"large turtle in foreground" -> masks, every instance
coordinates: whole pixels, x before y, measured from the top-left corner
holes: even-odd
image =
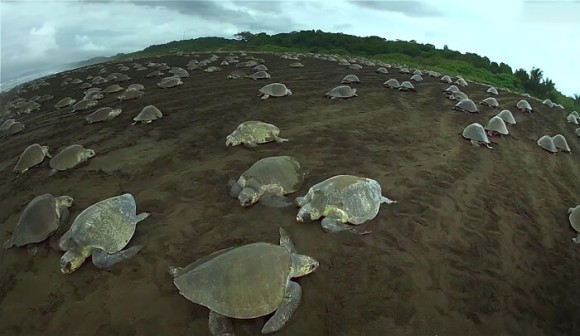
[[[55,232],[64,223],[68,220],[69,213],[68,209],[74,202],[73,198],[68,196],[60,196],[56,197],[50,194],[44,194],[36,197],[25,207],[15,228],[10,239],[5,242],[3,247],[6,249],[16,246],[20,247],[30,244],[42,242]]]
[[[233,132],[226,137],[226,146],[234,146],[242,144],[248,147],[254,147],[260,144],[275,141],[278,143],[286,142],[289,140],[287,139],[279,137],[280,129],[276,126],[272,124],[259,121],[245,121],[239,125]]]
[[[53,157],[49,162],[50,167],[52,168],[49,176],[53,176],[56,172],[71,169],[93,157],[97,154],[93,149],[87,149],[82,145],[78,144],[74,144],[67,147]]]
[[[261,331],[264,334],[278,331],[286,324],[300,305],[302,294],[302,287],[291,279],[312,273],[318,268],[319,262],[309,256],[298,254],[291,238],[285,230],[280,228],[280,245],[263,242],[250,243],[242,246],[223,249],[206,256],[183,268],[169,266],[169,272],[174,278],[174,283],[184,297],[195,303],[209,308],[209,329],[213,336],[234,335],[233,325],[230,318],[241,319],[253,319],[275,312],[264,325]]]
[[[347,231],[359,234],[367,234],[371,231],[360,231],[345,223],[360,225],[375,218],[382,203],[391,204],[397,202],[382,195],[381,187],[379,183],[373,179],[350,175],[336,175],[311,187],[305,196],[296,198],[295,202],[300,209],[296,217],[297,222],[313,221],[322,217],[322,228],[327,232]]]
[[[484,128],[481,124],[477,123],[472,123],[465,127],[462,133],[462,137],[468,140],[470,140],[471,144],[477,147],[483,145],[490,149],[494,149],[489,145],[490,141],[486,133]]]
[[[60,269],[63,274],[68,274],[73,272],[82,265],[87,258],[92,256],[92,263],[99,268],[107,268],[119,262],[127,259],[137,254],[143,246],[138,245],[124,249],[134,234],[137,223],[147,218],[150,214],[146,212],[136,215],[136,203],[133,195],[126,193],[119,196],[112,197],[98,202],[83,210],[76,218],[70,228],[60,239],[58,247],[65,252],[60,261]]]
[[[236,180],[230,180],[228,184],[230,195],[239,200],[241,206],[248,207],[259,201],[264,205],[274,207],[284,207],[292,205],[291,201],[287,199],[284,195],[297,191],[303,185],[306,172],[295,158],[290,156],[275,156],[263,158],[257,161]]]
[[[293,94],[291,90],[281,83],[272,83],[266,85],[260,89],[259,90],[259,94],[258,94],[264,101],[264,99],[268,99],[270,97],[280,97],[289,96]]]
[[[30,145],[24,150],[20,156],[18,161],[13,170],[14,172],[19,173],[24,173],[32,167],[37,165],[44,161],[45,157],[53,158],[49,151],[49,146],[44,146],[36,143]]]

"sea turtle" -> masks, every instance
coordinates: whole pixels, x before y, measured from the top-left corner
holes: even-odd
[[[397,89],[400,91],[410,92],[409,91],[417,92],[417,91],[414,86],[410,81],[405,81],[401,82],[399,87]]]
[[[2,122],[2,124],[0,126],[0,132],[2,132],[8,129],[12,124],[16,123],[16,120],[13,118],[9,118]]]
[[[463,92],[459,91],[454,91],[448,96],[447,97],[448,99],[457,101],[461,101],[467,99],[469,99],[468,95]]]
[[[154,71],[149,73],[144,77],[148,78],[155,77],[160,77],[164,75],[161,71],[157,70]]]
[[[107,268],[119,262],[127,259],[137,254],[142,247],[138,245],[124,249],[134,234],[137,223],[149,217],[150,213],[144,212],[138,215],[136,213],[136,203],[134,197],[129,192],[121,195],[102,200],[88,207],[78,215],[67,232],[63,234],[59,242],[59,248],[65,252],[60,260],[60,269],[63,274],[70,274],[80,267],[88,257],[92,256],[92,263],[99,268]]]
[[[476,104],[470,99],[465,99],[460,101],[451,108],[453,109],[470,113],[479,113],[479,111]]]
[[[403,74],[410,74],[410,70],[406,67],[401,67],[399,70],[400,73]]]
[[[361,70],[363,67],[359,64],[350,64],[346,67],[349,69],[354,70]]]
[[[44,194],[35,197],[23,210],[10,239],[5,242],[3,246],[5,250],[14,246],[19,247],[36,243],[41,242],[57,231],[60,226],[68,220],[69,213],[68,208],[71,207],[74,201],[72,197],[68,196],[60,196],[56,197],[50,194]],[[35,253],[34,248],[29,251]]]
[[[442,91],[447,94],[452,94],[452,93],[460,91],[460,89],[455,85],[450,85],[449,87],[443,90]]]
[[[101,92],[93,92],[95,91],[87,93],[86,93],[82,100],[80,101],[84,100],[97,101],[105,97],[104,96]]]
[[[289,67],[296,68],[300,68],[305,67],[303,66],[305,65],[300,62],[294,62],[289,64]]]
[[[566,120],[568,123],[575,124],[579,124],[580,122],[580,116],[576,111],[572,111],[567,117]]]
[[[227,77],[227,79],[240,79],[245,78],[248,76],[246,72],[242,70],[233,70]]]
[[[316,184],[310,188],[305,196],[296,198],[295,204],[300,208],[295,219],[299,222],[314,221],[323,217],[321,224],[324,231],[329,232],[347,231],[359,234],[367,234],[371,231],[360,231],[345,223],[360,225],[375,218],[382,203],[392,204],[397,202],[382,195],[381,186],[377,181],[369,178],[350,175],[336,175]]]
[[[124,90],[124,88],[117,84],[113,84],[101,91],[104,93],[115,93]]]
[[[387,69],[384,67],[380,67],[374,72],[382,74],[387,74],[389,73],[388,69]]]
[[[255,79],[253,80],[263,79],[267,79],[271,78],[271,75],[265,71],[259,71],[247,76],[250,78]]]
[[[163,88],[170,88],[178,86],[183,84],[183,82],[180,77],[167,77],[163,79],[162,80],[161,82],[157,84],[158,87]]]
[[[445,83],[450,84],[452,83],[452,80],[450,76],[446,75],[445,75],[440,78],[440,81]]]
[[[285,195],[296,191],[303,185],[306,172],[295,158],[290,156],[274,156],[261,159],[257,161],[238,178],[238,180],[231,179],[228,183],[229,192],[231,196],[238,199],[241,207],[249,207],[260,201],[261,204],[273,207],[284,207],[292,205]]]
[[[242,144],[248,147],[255,147],[256,145],[273,141],[280,143],[288,141],[288,139],[279,137],[280,129],[276,126],[272,124],[259,121],[245,121],[237,126],[237,128],[230,134],[226,138],[226,146],[234,146]]]
[[[329,99],[343,98],[348,99],[346,98],[356,97],[358,96],[356,92],[358,90],[355,88],[351,88],[350,86],[346,85],[341,85],[332,89],[325,93],[325,96],[331,98]]]
[[[419,69],[415,69],[413,72],[413,75],[416,75],[423,76],[423,72],[420,70]]]
[[[7,128],[2,131],[3,134],[8,135],[12,135],[16,134],[20,132],[25,129],[25,124],[21,123],[23,122],[18,122],[11,123]]]
[[[60,152],[50,159],[49,165],[52,169],[48,176],[54,175],[58,171],[62,171],[73,168],[79,164],[88,160],[96,155],[95,151],[92,149],[87,149],[83,146],[78,144],[74,144],[65,148]]]
[[[60,100],[55,104],[55,108],[62,108],[70,106],[76,102],[76,99],[74,99],[70,97],[65,97]]]
[[[490,87],[486,90],[486,93],[489,93],[493,95],[497,95],[499,94],[496,88],[492,86]]]
[[[268,70],[267,66],[263,64],[258,64],[260,65],[256,65],[253,69],[257,71],[268,71]]]
[[[133,118],[134,123],[133,121],[132,125],[134,125],[140,122],[143,124],[147,124],[153,122],[151,121],[156,120],[162,118],[163,116],[162,112],[156,107],[152,105],[147,105],[149,106],[144,107],[141,111],[137,116]]]
[[[551,108],[554,107],[554,103],[549,99],[545,99],[542,103],[544,105]]]
[[[463,86],[468,86],[468,83],[462,78],[458,78],[455,83],[455,84]]]
[[[523,99],[519,101],[518,101],[516,105],[516,108],[523,112],[527,112],[529,113],[533,112],[533,110],[531,106],[527,100]]]
[[[116,98],[120,101],[136,99],[141,97],[145,94],[144,93],[143,91],[129,90],[131,91],[125,91],[125,92]]]
[[[343,84],[360,83],[360,81],[359,77],[353,74],[349,74],[342,79],[341,83]]]
[[[580,127],[576,129],[575,132],[576,136],[580,137]]]
[[[145,87],[141,84],[132,84],[128,86],[125,91],[141,91],[145,89]]]
[[[34,166],[41,163],[46,157],[52,158],[52,156],[49,152],[49,146],[43,146],[36,143],[30,145],[23,151],[18,160],[13,170],[14,172],[19,173],[24,173]]]
[[[214,72],[217,72],[223,70],[219,67],[215,66],[210,66],[208,67],[202,71],[210,73]]]
[[[85,120],[89,123],[93,123],[97,122],[106,121],[114,118],[121,114],[122,110],[121,108],[115,109],[114,109],[110,107],[102,107],[87,116],[86,116]]]
[[[414,74],[410,79],[410,80],[418,82],[421,81],[423,81],[423,77],[422,76],[418,74]]]
[[[485,131],[486,130],[488,135],[506,135],[510,134],[503,119],[497,116],[495,116],[490,119],[488,123],[485,127]]]
[[[499,108],[499,104],[495,97],[488,97],[479,102],[480,105],[488,106],[495,109],[498,108]]]
[[[75,112],[81,110],[85,110],[94,106],[98,103],[98,102],[94,100],[90,100],[84,99],[80,101],[73,105],[72,110],[71,112]]]
[[[569,219],[570,224],[575,231],[577,232],[577,236],[573,238],[572,239],[573,243],[580,244],[580,205],[575,206],[577,207],[572,207],[568,209]]]
[[[554,143],[553,138],[548,135],[544,135],[537,140],[537,145],[549,152],[555,154],[558,150]]]
[[[474,146],[478,146],[483,145],[490,149],[494,149],[489,145],[490,142],[484,129],[482,125],[478,123],[472,123],[464,128],[462,133],[462,137],[470,141]]]
[[[571,154],[571,150],[569,146],[565,137],[561,134],[557,134],[552,137],[553,144],[554,142],[555,147],[564,152],[567,152]]]
[[[292,95],[292,91],[285,86],[284,84],[280,83],[272,83],[267,85],[266,85],[259,90],[259,97],[260,95],[262,100],[266,99],[270,97],[279,97],[288,96]]]
[[[264,325],[261,331],[264,334],[278,331],[286,324],[300,304],[302,293],[301,285],[290,279],[313,273],[319,266],[319,262],[309,256],[298,254],[292,239],[284,229],[280,228],[280,240],[279,245],[262,242],[258,242],[220,250],[202,258],[182,268],[170,266],[168,271],[174,278],[174,284],[183,296],[194,303],[205,306],[209,309],[209,328],[212,335],[234,335],[234,329],[230,318],[241,319],[250,319],[260,317],[275,312]]]
[[[188,71],[180,67],[174,67],[167,71],[177,77],[182,78],[187,78],[190,76]]]
[[[515,125],[516,123],[516,121],[511,112],[512,111],[510,111],[506,109],[503,110],[496,115],[504,120],[504,122],[508,124]]]
[[[400,86],[400,84],[398,80],[394,78],[391,78],[383,83],[383,86],[385,86],[388,88],[394,89],[398,89]]]

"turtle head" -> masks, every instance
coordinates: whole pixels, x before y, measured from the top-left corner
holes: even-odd
[[[86,258],[79,253],[74,248],[70,250],[66,251],[60,260],[60,269],[62,274],[69,274],[73,272],[81,266],[84,262]]]
[[[297,222],[307,222],[316,220],[320,218],[321,216],[320,211],[316,208],[311,205],[312,204],[306,203],[308,204],[303,205],[298,212],[296,219]]]
[[[237,138],[232,135],[228,135],[226,138],[226,147],[231,146],[235,146],[240,144],[241,143],[240,139]]]
[[[297,254],[292,254],[292,265],[290,277],[298,277],[306,275],[311,273],[315,271],[319,266],[319,262],[313,258],[305,255]]]
[[[42,150],[45,155],[50,158],[52,158],[52,156],[49,152],[49,147],[47,146],[42,146]]]
[[[57,198],[57,202],[58,204],[67,208],[71,207],[73,205],[74,201],[74,200],[72,197],[68,196],[60,196],[58,197]]]
[[[242,207],[247,207],[251,206],[257,202],[259,198],[258,192],[253,188],[247,186],[242,189],[238,195],[239,202]]]
[[[86,149],[84,153],[85,158],[91,158],[95,156],[96,154],[96,152],[92,149]]]

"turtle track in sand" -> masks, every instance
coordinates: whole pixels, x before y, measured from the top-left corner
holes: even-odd
[[[392,70],[390,74],[377,74],[371,65],[357,71],[316,59],[305,59],[303,68],[289,68],[291,61],[263,54],[271,80],[225,79],[234,66],[224,66],[221,72],[192,71],[181,86],[163,90],[156,86],[160,78],[144,78],[149,71],[127,71],[133,79],[119,84],[144,83],[144,97],[119,103],[115,94],[107,95],[92,109],[70,113],[70,108],[60,110],[50,107],[65,95],[80,100],[84,93],[76,86],[61,87],[58,76],[47,81],[52,84],[22,96],[51,93],[56,97],[42,104],[41,110],[21,117],[27,129],[2,141],[0,155],[0,199],[2,203],[0,241],[6,240],[23,207],[36,195],[47,192],[74,196],[71,219],[94,202],[129,191],[136,196],[138,212],[151,211],[151,217],[139,224],[131,243],[145,245],[137,257],[105,273],[87,264],[68,278],[58,271],[59,252],[49,251],[32,258],[24,248],[0,252],[0,323],[9,334],[71,334],[70,321],[89,334],[184,334],[209,335],[206,309],[183,299],[172,285],[167,265],[183,265],[218,249],[258,241],[278,242],[278,226],[288,229],[299,251],[320,260],[320,270],[299,280],[304,290],[302,304],[280,335],[317,334],[464,334],[477,335],[504,334],[558,335],[572,332],[580,298],[580,260],[566,216],[567,208],[576,204],[580,147],[573,133],[575,128],[565,123],[565,113],[527,98],[536,112],[524,115],[512,106],[522,97],[502,91],[494,98],[513,113],[518,125],[508,127],[510,135],[503,138],[491,137],[493,150],[473,146],[460,135],[463,128],[474,121],[483,125],[500,111],[479,105],[480,114],[467,114],[450,109],[454,104],[440,92],[449,85],[427,76],[415,86],[418,92],[401,92],[381,86],[386,79],[408,80],[411,76]],[[374,232],[366,236],[323,233],[319,222],[304,224],[295,223],[296,208],[273,209],[258,205],[246,210],[225,192],[228,179],[237,177],[260,158],[276,155],[294,155],[310,173],[300,191],[289,196],[302,196],[314,184],[336,174],[362,175],[378,180],[386,196],[399,202],[393,205],[382,205],[377,218],[362,226]],[[33,141],[50,147],[51,154],[75,142],[96,150],[97,156],[76,168],[48,178],[47,161],[17,179],[11,171],[22,150]],[[289,143],[267,143],[254,149],[225,147],[225,136],[245,120],[261,120],[278,126]],[[545,154],[534,142],[542,135],[561,133],[567,138],[573,154]],[[323,95],[350,73],[358,75],[362,82],[351,84],[359,96],[351,99],[328,100]],[[122,107],[123,113],[111,121],[86,125],[83,118],[103,106]],[[262,85],[280,81],[293,91],[292,96],[262,100],[257,95]],[[147,125],[131,125],[132,119],[146,104],[158,107],[165,116]],[[266,318],[234,322],[237,335],[257,334]],[[487,87],[472,83],[460,89],[476,102],[488,97]],[[151,60],[184,67],[192,57],[165,56]],[[71,76],[82,78],[97,71],[92,69]],[[118,72],[115,66],[107,65],[108,72]],[[124,163],[132,154],[139,160]]]

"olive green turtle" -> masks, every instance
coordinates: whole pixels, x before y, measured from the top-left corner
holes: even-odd
[[[300,304],[302,295],[302,286],[291,279],[313,273],[319,266],[319,262],[311,257],[298,253],[292,239],[284,229],[280,228],[280,245],[263,242],[259,242],[223,249],[201,258],[185,267],[169,267],[169,272],[173,277],[174,284],[179,290],[180,294],[192,302],[209,308],[209,328],[212,335],[216,336],[235,335],[231,319],[253,319],[273,313],[260,331],[264,334],[275,332],[281,329],[290,319]]]
[[[125,92],[116,98],[120,101],[137,99],[143,96],[144,94],[144,92],[142,91],[134,90],[125,91]]]
[[[62,171],[73,168],[82,163],[95,156],[95,151],[92,149],[87,149],[82,145],[78,144],[74,144],[65,148],[57,154],[50,160],[49,164],[52,169],[48,176],[54,175],[58,171]]]
[[[394,89],[398,89],[400,86],[400,84],[398,80],[394,78],[391,78],[383,83],[383,87],[384,86],[388,88]]]
[[[488,97],[479,102],[480,106],[481,105],[487,106],[492,108],[495,109],[500,107],[498,102],[496,98],[492,97]]]
[[[350,86],[346,85],[341,85],[336,87],[335,87],[327,92],[326,91],[325,96],[330,98],[332,100],[339,98],[343,98],[345,99],[353,97],[358,97],[357,90],[356,88],[351,88]]]
[[[248,76],[250,78],[255,79],[253,80],[264,79],[270,79],[271,77],[271,75],[265,71],[263,70],[259,71],[258,71]]]
[[[544,135],[537,140],[537,145],[543,149],[555,155],[558,151],[558,149],[555,144],[553,140],[553,138],[548,135]]]
[[[275,141],[278,143],[286,142],[289,140],[287,139],[279,137],[280,129],[276,126],[272,124],[259,121],[246,121],[237,126],[237,127],[233,132],[226,137],[226,146],[234,146],[242,144],[248,147],[254,147],[260,144]]]
[[[73,105],[71,113],[72,112],[77,112],[75,111],[85,110],[90,108],[98,104],[98,101],[94,100],[84,99]]]
[[[5,250],[14,246],[20,247],[27,245],[31,247],[30,252],[34,253],[35,251],[30,244],[42,242],[58,230],[58,228],[68,220],[69,213],[68,208],[73,205],[74,199],[69,196],[54,196],[50,194],[44,194],[35,197],[23,210],[11,236],[4,244]]]
[[[372,231],[360,231],[345,223],[360,225],[377,217],[381,203],[392,204],[397,202],[382,195],[381,185],[376,181],[369,178],[350,175],[336,175],[311,187],[305,196],[295,198],[295,204],[300,208],[295,219],[299,222],[314,221],[323,217],[321,224],[324,231],[329,232],[346,231],[359,234],[367,234]]]
[[[92,261],[95,266],[102,269],[110,267],[137,254],[142,247],[138,245],[125,249],[135,232],[137,223],[149,217],[150,213],[146,212],[137,215],[135,198],[129,192],[121,195],[102,200],[88,207],[77,216],[69,229],[61,238],[59,242],[60,249],[65,252],[60,260],[60,269],[63,274],[70,274],[80,267],[88,257],[92,257]]]
[[[30,168],[39,164],[47,157],[52,158],[52,156],[49,152],[49,146],[43,146],[36,143],[28,146],[21,154],[13,170],[14,172],[19,173],[24,173],[30,169]]]
[[[278,97],[289,96],[293,94],[291,90],[281,83],[272,83],[266,85],[259,90],[259,97],[260,95],[263,100],[270,98],[268,97]]]
[[[257,161],[238,178],[238,180],[231,179],[228,183],[229,192],[231,196],[238,199],[241,207],[250,207],[259,201],[261,204],[272,207],[284,207],[292,205],[292,202],[284,195],[292,193],[298,190],[304,183],[306,172],[295,158],[290,156],[274,156],[261,159]]]
[[[360,80],[358,76],[353,74],[348,74],[350,75],[347,75],[342,79],[341,84],[347,84],[356,83],[360,83]]]
[[[401,81],[399,88],[398,86],[397,90],[407,92],[411,91],[413,92],[417,92],[417,91],[414,86],[410,81],[403,81],[402,83]]]
[[[65,97],[60,100],[55,104],[55,108],[59,108],[58,109],[70,106],[76,102],[76,99],[69,97]]]
[[[107,93],[115,93],[124,90],[124,88],[117,84],[112,84],[100,92]]]
[[[516,108],[523,112],[532,113],[533,111],[533,109],[528,101],[524,99],[522,99],[516,103]]]
[[[85,120],[89,123],[93,123],[110,120],[118,116],[122,113],[122,108],[114,109],[110,107],[102,107],[85,117]]]
[[[489,149],[493,149],[490,145],[489,146],[490,142],[484,128],[481,124],[477,123],[472,123],[465,127],[462,133],[462,137],[468,140],[470,140],[471,144],[477,147],[483,145]]]
[[[485,127],[487,134],[492,136],[495,135],[508,135],[509,133],[505,122],[501,117],[495,116],[490,119]]]
[[[571,154],[571,150],[569,146],[565,137],[561,134],[557,134],[552,137],[552,140],[557,149],[561,150],[559,151],[567,152]]]
[[[156,107],[152,105],[147,105],[149,106],[144,107],[139,114],[135,117],[133,119],[134,122],[131,124],[133,125],[137,124],[139,122],[143,124],[147,124],[150,123],[155,120],[159,119],[163,117],[163,113]]]

